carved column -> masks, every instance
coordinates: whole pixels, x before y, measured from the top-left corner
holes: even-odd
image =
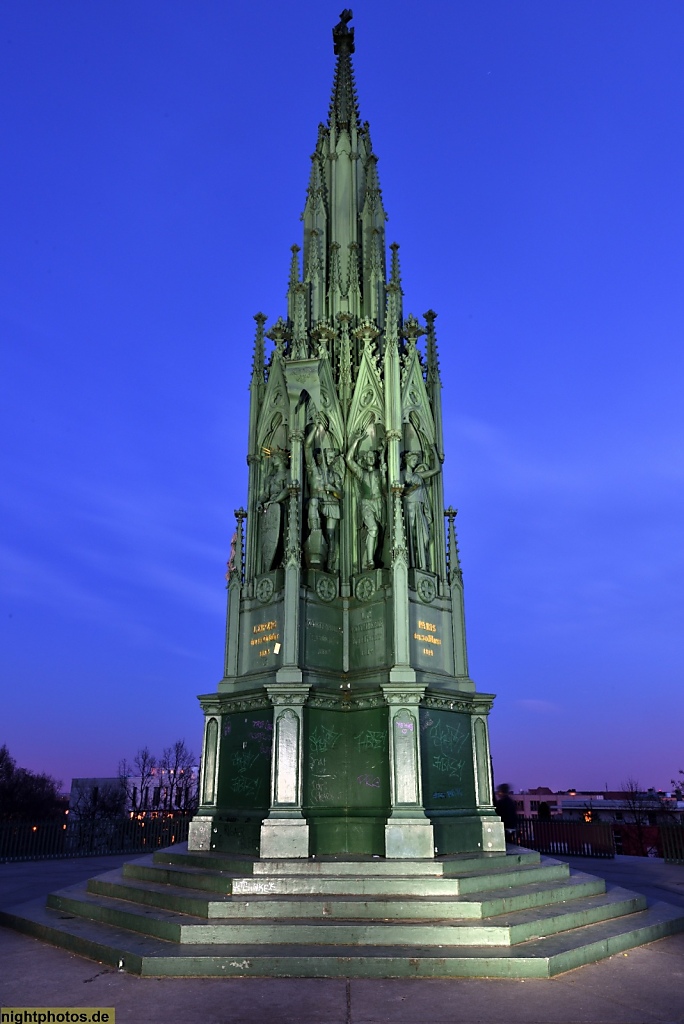
[[[468,678],[468,666],[465,631],[465,622],[463,584],[455,527],[455,519],[458,511],[451,506],[444,513],[448,523],[448,579],[450,591],[452,608],[452,625],[454,668],[455,676],[467,680],[466,685],[462,688],[475,689],[473,685]]]
[[[244,535],[243,524],[247,514],[245,509],[241,508],[235,511],[236,525],[235,545],[228,568],[228,608],[224,668],[224,678],[229,679],[234,679],[238,673],[239,624],[240,620],[240,601],[243,582],[243,565]]]
[[[382,688],[388,707],[390,796],[392,809],[385,828],[385,855],[389,858],[434,858],[434,838],[432,825],[427,817],[423,806],[419,718],[419,704],[425,690],[424,686],[395,686],[386,683]]]
[[[218,778],[220,758],[221,734],[221,706],[219,701],[212,697],[200,698],[200,702],[205,715],[205,722],[202,751],[200,785],[200,805],[189,826],[188,850],[212,850],[212,827],[218,811]]]
[[[303,707],[308,695],[308,687],[293,689],[275,682],[265,687],[274,707],[273,747],[271,773],[271,805],[268,816],[261,825],[260,857],[267,858],[309,857],[309,827],[303,815],[302,805],[303,795]]]
[[[474,704],[475,713],[471,715],[471,743],[474,774],[476,811],[481,832],[481,848],[483,852],[503,852],[506,848],[505,835],[503,825],[493,806],[493,800],[488,732],[488,714],[491,704],[480,701]]]
[[[392,590],[394,663],[390,671],[390,681],[399,684],[414,683],[416,678],[415,670],[410,666],[410,639],[407,549],[402,505],[403,485],[396,480],[391,486],[393,520],[391,577],[392,581]]]

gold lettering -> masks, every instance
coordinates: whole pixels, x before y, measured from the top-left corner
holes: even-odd
[[[261,623],[253,626],[253,633],[259,633],[263,632],[277,628],[277,623],[274,619],[270,621],[265,623]]]
[[[422,652],[423,654],[431,657],[434,656],[434,651],[428,648],[423,648]]]
[[[437,628],[436,624],[433,624],[419,619],[418,624],[419,629],[423,629],[429,632],[436,632]]]
[[[428,634],[414,633],[413,638],[424,643],[430,643],[438,646],[442,644],[442,640],[439,638]]]
[[[249,645],[254,646],[279,640],[280,632],[273,632],[266,635],[251,639]]]

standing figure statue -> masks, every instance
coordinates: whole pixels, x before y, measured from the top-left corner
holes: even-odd
[[[384,503],[383,498],[386,491],[386,467],[383,451],[368,450],[357,454],[356,450],[365,433],[361,432],[356,434],[346,454],[346,462],[351,472],[357,481],[360,501],[360,525],[365,528],[365,554],[363,568],[367,570],[375,568],[380,535],[384,520]]]
[[[422,452],[410,451],[405,454],[404,496],[410,564],[419,569],[428,571],[430,567],[429,547],[433,516],[426,480],[440,472],[439,458],[435,468],[431,469],[421,460]]]
[[[308,513],[308,524],[311,536],[316,531],[325,530],[325,540],[327,544],[327,554],[326,567],[328,572],[335,573],[339,567],[339,523],[341,516],[340,505],[342,494],[344,469],[339,466],[339,458],[336,449],[313,447],[316,430],[323,430],[323,421],[317,416],[312,424],[305,441],[304,450],[309,488]]]
[[[260,569],[262,573],[271,571],[274,566],[282,529],[282,511],[281,504],[288,496],[287,452],[275,448],[266,459],[264,489],[259,497],[258,510],[261,514],[260,545]]]

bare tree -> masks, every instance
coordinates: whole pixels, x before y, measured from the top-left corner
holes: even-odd
[[[662,809],[658,797],[648,792],[644,792],[636,779],[629,777],[626,782],[621,783],[625,807],[635,827],[636,839],[642,856],[648,855],[649,848],[645,828],[651,823],[655,824],[655,814]]]
[[[157,758],[150,751],[148,746],[139,749],[135,755],[132,767],[125,759],[119,763],[119,776],[126,778],[127,795],[133,810],[145,811],[150,809],[149,789],[154,779],[157,766]],[[135,787],[131,781],[132,777],[138,779],[140,790],[136,800],[134,791]]]
[[[74,781],[71,799],[71,810],[75,818],[84,821],[96,821],[104,819],[120,818],[124,814],[126,802],[126,791],[119,780],[95,785],[89,784],[98,780],[81,779]]]
[[[176,741],[173,746],[165,748],[159,763],[162,787],[166,790],[163,802],[166,809],[172,810],[177,806],[186,809],[191,801],[189,799],[192,780],[192,769],[195,763],[195,755],[186,746],[185,741],[181,739]]]
[[[651,823],[654,813],[660,810],[660,803],[655,795],[650,792],[644,792],[637,780],[631,777],[621,784],[625,806],[635,825],[642,827]]]

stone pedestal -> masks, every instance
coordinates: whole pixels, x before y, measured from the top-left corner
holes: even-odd
[[[260,851],[260,857],[273,859],[282,858],[309,858],[309,824],[302,819],[295,820],[278,819],[266,819],[261,826]]]
[[[308,687],[302,686],[293,687],[285,683],[272,683],[266,689],[274,708],[273,739],[271,774],[271,804],[268,817],[261,826],[260,856],[268,858],[309,856],[309,828],[302,811],[303,725],[303,714],[302,709],[308,694]]]
[[[420,819],[396,819],[392,818],[385,827],[385,857],[390,858],[432,858],[435,856],[433,826],[426,818]]]

